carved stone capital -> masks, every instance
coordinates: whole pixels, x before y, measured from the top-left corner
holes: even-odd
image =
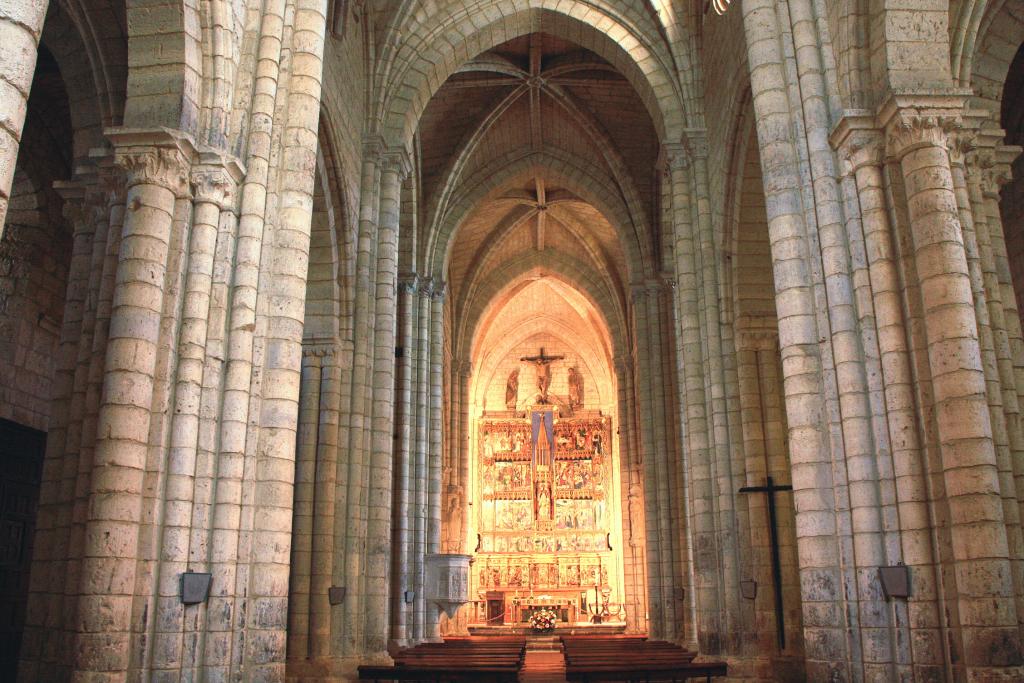
[[[74,234],[91,234],[95,227],[95,218],[94,208],[98,198],[95,186],[95,177],[85,178],[79,175],[75,180],[63,181],[54,181],[53,188],[63,198],[62,213],[64,217],[71,225]]]
[[[310,359],[323,359],[332,358],[336,355],[337,351],[335,340],[308,340],[303,342],[302,349],[303,358]]]
[[[125,172],[125,184],[128,188],[141,184],[152,184],[169,190],[177,197],[187,197],[190,190],[189,180],[191,163],[196,153],[196,147],[188,135],[180,131],[165,129],[139,129],[114,128],[105,130],[105,134],[115,147],[115,164]]]
[[[701,158],[706,159],[709,154],[709,146],[707,138],[707,133],[705,129],[687,129],[683,134],[683,143],[691,156],[695,158]]]
[[[928,147],[948,147],[949,136],[961,130],[961,120],[958,116],[920,115],[912,110],[907,112],[902,112],[891,120],[886,130],[887,138],[886,145],[888,154],[898,160],[902,160],[905,155],[917,149]]]
[[[830,135],[830,142],[843,164],[843,174],[854,173],[859,169],[866,166],[882,166],[885,154],[885,137],[882,131],[876,126],[874,116],[863,110],[846,111]]]
[[[414,295],[420,289],[420,283],[418,275],[414,273],[399,276],[398,281],[398,291],[402,294]]]
[[[433,282],[433,286],[431,294],[432,301],[443,301],[447,293],[447,283],[443,281]]]
[[[206,202],[216,204],[222,209],[227,209],[234,205],[238,193],[238,189],[245,175],[243,165],[237,158],[209,150],[200,152],[198,162],[192,167],[191,180],[196,202]]]
[[[382,164],[382,170],[385,172],[394,172],[398,174],[398,178],[400,183],[410,176],[412,169],[412,161],[408,151],[404,148],[392,148],[383,153],[381,158]]]
[[[665,168],[671,172],[685,172],[689,167],[690,163],[689,152],[684,144],[680,143],[664,143],[662,147],[662,156]]]
[[[950,163],[957,166],[965,167],[968,155],[976,151],[975,136],[973,132],[964,130],[958,130],[947,135],[946,144],[950,158]]]
[[[380,162],[386,148],[383,138],[377,135],[365,136],[362,143],[362,148],[363,156],[365,161],[371,161],[375,163]]]
[[[236,187],[234,182],[224,169],[201,166],[192,171],[191,180],[195,202],[215,204],[222,209],[231,204],[231,198]]]

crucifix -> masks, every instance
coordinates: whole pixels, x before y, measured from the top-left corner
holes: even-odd
[[[543,347],[541,347],[539,355],[520,358],[520,361],[532,363],[537,366],[537,384],[541,394],[539,403],[544,404],[548,404],[548,391],[551,379],[551,371],[550,366],[554,361],[564,359],[564,356],[545,356]]]
[[[785,649],[784,613],[782,606],[781,567],[780,561],[776,517],[775,493],[782,491],[792,491],[792,485],[775,485],[772,477],[768,475],[765,486],[751,486],[739,488],[739,493],[763,493],[767,495],[771,557],[777,634],[780,651]]]

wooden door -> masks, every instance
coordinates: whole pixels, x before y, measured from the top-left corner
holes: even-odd
[[[46,434],[0,418],[0,681],[15,681],[18,657],[25,620],[33,535]]]

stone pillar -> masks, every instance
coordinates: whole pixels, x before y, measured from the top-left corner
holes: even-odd
[[[186,194],[189,153],[180,139],[125,139],[117,148],[117,161],[127,172],[127,205],[107,350],[106,375],[100,411],[82,573],[77,630],[76,680],[126,680],[129,667],[139,530],[142,519],[143,477],[146,467],[156,359],[163,308],[164,281],[176,198]]]
[[[395,460],[396,472],[394,494],[395,498],[393,527],[392,562],[391,638],[400,647],[408,646],[410,609],[404,598],[405,591],[410,590],[410,564],[409,560],[410,544],[411,496],[414,477],[412,452],[413,446],[412,392],[414,381],[414,331],[418,278],[414,274],[401,277],[398,289],[399,347],[402,351],[397,361],[396,374],[396,384],[397,396],[395,429],[397,442]]]
[[[315,485],[317,474],[317,451],[319,435],[319,409],[322,380],[321,357],[315,345],[303,345],[297,434],[293,513],[293,525],[288,615],[288,651],[290,659],[305,659],[310,655],[311,645],[310,631],[311,577],[314,541],[312,532],[316,506]]]
[[[644,510],[648,591],[648,629],[652,639],[664,639],[668,636],[665,626],[665,603],[669,599],[664,593],[664,583],[659,553],[662,553],[659,511],[657,502],[658,490],[658,469],[654,430],[653,409],[650,391],[651,382],[649,361],[651,353],[648,321],[647,292],[644,286],[632,286],[633,317],[635,330],[637,379],[634,386],[636,393],[639,439],[644,486]]]
[[[963,659],[970,677],[989,675],[1020,660],[1020,639],[1012,588],[1007,537],[977,323],[968,265],[947,147],[947,134],[957,123],[956,108],[924,113],[896,106],[882,117],[887,129],[888,152],[899,161],[905,185],[916,271],[924,315],[940,451],[949,511],[959,617],[964,646]]]
[[[440,553],[441,509],[442,450],[443,350],[443,326],[446,285],[442,283],[433,289],[430,305],[429,384],[429,447],[427,463],[427,496],[426,553],[431,554]],[[438,630],[440,611],[437,605],[425,604],[426,614],[424,638],[433,641],[440,639]]]
[[[469,387],[472,374],[472,364],[468,361],[463,361],[459,366],[457,389],[459,393],[459,408],[458,431],[451,439],[456,445],[454,449],[456,460],[452,467],[457,467],[461,498],[459,510],[461,517],[460,527],[462,531],[461,536],[453,541],[458,544],[451,549],[456,553],[464,553],[471,549],[464,548],[469,521],[469,502],[473,500],[472,495],[476,483],[470,481],[470,440],[469,435],[470,423]]]
[[[0,238],[3,233],[29,95],[34,75],[39,41],[48,5],[48,0],[0,0],[0,61],[4,66],[5,77],[0,80]]]
[[[691,176],[690,152],[680,145],[666,145],[673,201],[674,250],[678,324],[680,335],[682,377],[679,382],[685,413],[680,431],[685,437],[689,466],[686,476],[690,486],[690,507],[686,518],[692,545],[693,591],[687,598],[693,604],[697,640],[702,651],[719,651],[719,549],[716,528],[712,455],[713,434],[709,425],[709,399],[705,371],[704,324],[699,303],[699,294],[705,284],[705,275],[700,265],[701,238],[697,206],[691,196]],[[703,297],[717,296],[717,288],[711,293],[705,292]]]
[[[644,481],[635,441],[631,438],[634,424],[636,401],[631,380],[632,371],[630,357],[619,355],[614,359],[618,404],[617,420],[618,448],[622,478],[622,526],[626,619],[628,632],[647,632],[647,604],[645,570],[646,537],[644,507]]]
[[[970,208],[977,241],[985,295],[992,333],[1000,393],[999,400],[1001,412],[1005,421],[1010,451],[1010,460],[1015,492],[1013,505],[1017,506],[1016,517],[1021,520],[1024,510],[1024,500],[1021,495],[1024,490],[1024,434],[1021,423],[1020,394],[1018,390],[1012,341],[1015,331],[1014,327],[1008,319],[1003,287],[1000,281],[992,234],[991,221],[988,212],[983,188],[986,171],[994,162],[994,148],[998,142],[998,137],[980,130],[977,136],[978,150],[968,156],[965,172]]]
[[[846,506],[837,493],[837,478],[832,460],[832,443],[823,397],[827,398],[823,373],[821,340],[813,276],[799,158],[791,132],[793,126],[775,4],[769,0],[743,0],[744,22],[774,270],[780,348],[785,384],[789,437],[801,570],[803,622],[808,678],[856,679],[859,654],[853,635],[859,626],[859,614],[846,606],[844,596],[856,594],[850,570],[854,565],[849,530],[839,526],[836,511]]]
[[[192,527],[206,518],[194,516],[197,488],[200,406],[206,355],[214,261],[222,210],[228,207],[231,200],[230,193],[241,174],[237,166],[226,161],[221,164],[206,163],[193,168],[192,183],[194,190],[193,213],[178,342],[174,401],[163,503],[163,523],[157,600],[154,606],[160,618],[155,620],[152,665],[154,671],[176,671],[184,664],[183,653],[186,624],[197,620],[202,609],[198,606],[182,607],[178,593],[178,577],[188,569],[206,570],[206,566],[192,567],[191,544]]]
[[[340,440],[339,425],[341,420],[342,382],[342,368],[334,341],[326,346],[321,346],[321,380],[318,422],[317,459],[314,494],[310,591],[310,622],[309,631],[311,640],[310,655],[316,658],[327,656],[332,653],[332,607],[329,600],[329,590],[334,581],[336,557],[335,545],[336,529],[336,496]]]
[[[1024,616],[1024,564],[1024,540],[1021,536],[1021,522],[1014,470],[1014,446],[1019,457],[1021,450],[1021,441],[1014,422],[1010,421],[1004,407],[1004,398],[995,338],[1002,328],[995,325],[991,313],[995,312],[1001,317],[1001,306],[990,306],[989,297],[990,291],[986,286],[979,234],[979,227],[988,237],[983,220],[976,224],[967,182],[966,156],[975,157],[975,134],[965,131],[948,137],[947,141],[954,192],[958,210],[974,304],[994,448],[999,479],[999,492],[1002,499],[1005,527],[1017,613]]]
[[[896,502],[899,519],[900,556],[916,578],[914,596],[906,605],[907,615],[897,614],[896,628],[909,630],[908,642],[915,675],[921,677],[936,675],[945,662],[941,594],[937,591],[938,581],[932,529],[934,521],[927,464],[924,455],[916,405],[916,390],[904,315],[897,248],[889,216],[884,173],[884,134],[874,127],[873,116],[866,120],[851,115],[844,118],[833,136],[833,143],[845,160],[854,181],[869,276],[885,403],[885,416],[891,443]]]
[[[763,486],[768,475],[776,475],[769,463],[771,449],[765,380],[766,355],[775,350],[773,335],[767,332],[740,329],[737,334],[737,350],[740,387],[739,394],[743,425],[745,464],[744,462],[745,485]],[[750,631],[761,655],[765,655],[777,649],[776,623],[775,619],[769,524],[766,496],[761,495],[743,496],[741,506],[746,506],[750,532],[747,571],[741,578],[756,580],[758,587],[756,598],[745,611],[750,615],[750,621],[743,624],[743,628]],[[782,503],[782,495],[777,495],[776,503]],[[776,484],[786,483],[783,479]]]
[[[414,493],[412,497],[413,519],[413,538],[410,561],[412,568],[412,588],[414,595],[413,627],[411,636],[412,642],[421,642],[424,638],[427,616],[424,588],[425,574],[424,559],[427,549],[428,464],[430,417],[430,369],[431,301],[433,293],[433,280],[426,279],[421,281],[418,300],[416,374],[416,431],[414,455]]]
[[[360,190],[359,231],[356,260],[352,379],[349,412],[349,439],[346,496],[344,552],[346,597],[343,606],[343,654],[356,656],[362,652],[364,556],[366,525],[366,486],[368,466],[368,436],[371,420],[372,395],[371,387],[373,337],[374,333],[373,314],[375,307],[376,236],[379,210],[380,168],[381,144],[376,140],[367,140],[363,146],[363,164]]]
[[[381,174],[379,218],[378,222],[374,351],[372,389],[373,400],[371,449],[369,463],[368,519],[366,544],[367,550],[366,580],[365,647],[368,653],[381,653],[386,651],[389,630],[388,605],[392,506],[391,502],[393,441],[395,351],[399,222],[401,184],[410,169],[405,153],[389,153],[385,158]]]

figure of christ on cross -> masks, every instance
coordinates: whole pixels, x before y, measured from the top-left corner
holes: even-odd
[[[554,361],[564,359],[564,356],[545,356],[543,347],[541,347],[539,355],[520,358],[520,361],[527,362],[533,364],[537,367],[537,385],[540,392],[540,398],[539,403],[544,404],[549,403],[548,398],[548,391],[551,380],[551,365]]]

